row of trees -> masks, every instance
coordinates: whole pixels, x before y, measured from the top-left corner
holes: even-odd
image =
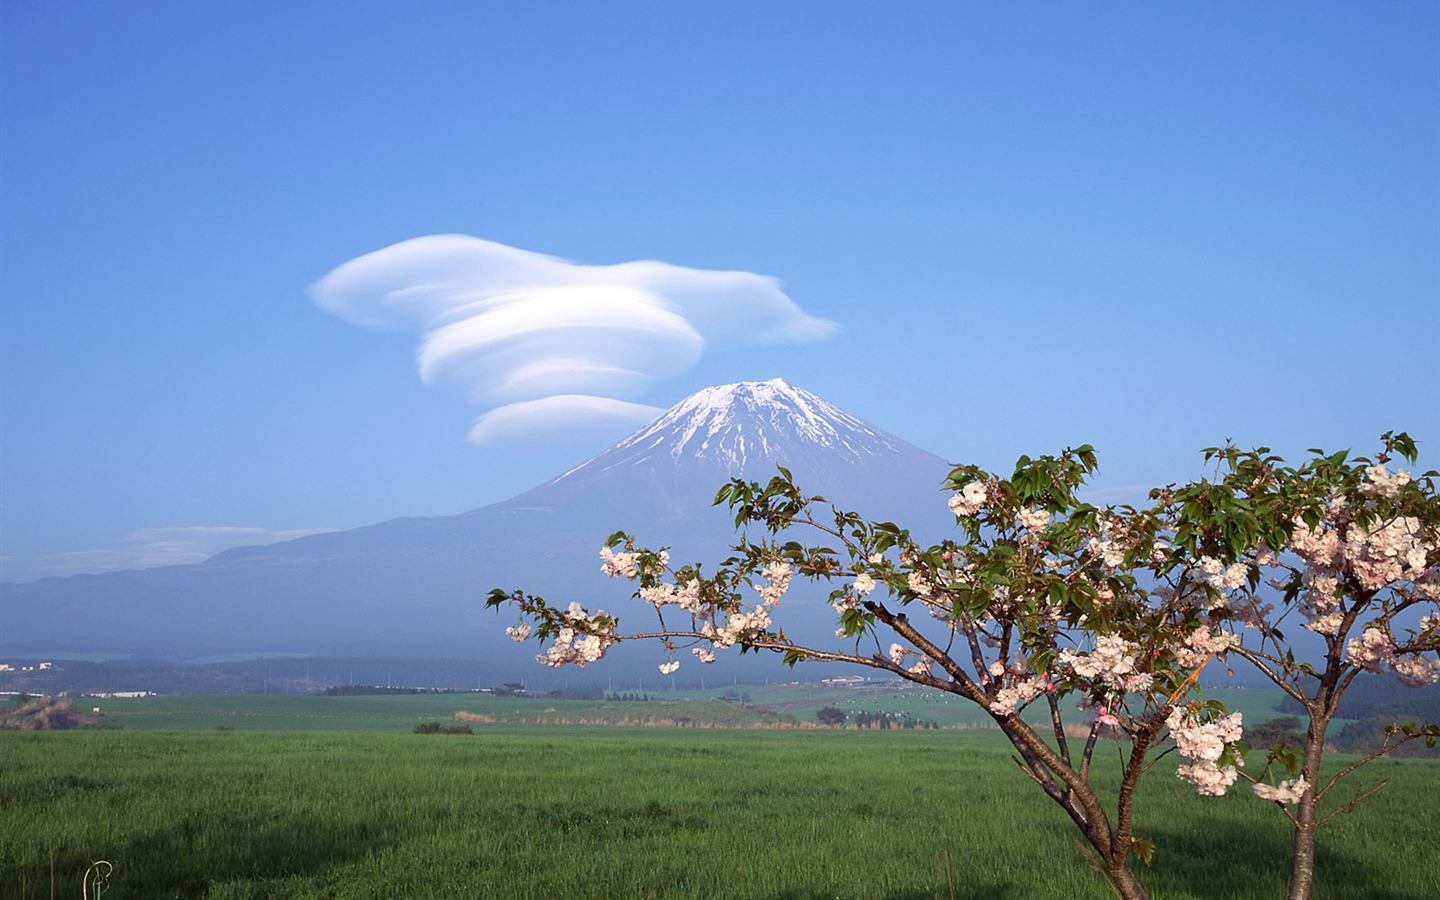
[[[933,730],[939,728],[936,722],[928,720],[919,720],[907,713],[893,713],[881,711],[866,711],[862,710],[848,716],[849,723],[862,730]]]
[[[1290,820],[1294,830],[1291,898],[1309,898],[1314,887],[1316,831],[1379,787],[1360,788],[1348,801],[1321,804],[1365,759],[1326,780],[1320,777],[1326,734],[1342,696],[1361,672],[1389,672],[1414,688],[1440,679],[1440,513],[1432,472],[1419,477],[1389,467],[1399,458],[1415,462],[1414,442],[1404,434],[1386,434],[1373,458],[1316,452],[1298,468],[1262,449],[1212,448],[1204,452],[1214,477],[1152,490],[1148,506],[1097,507],[1079,498],[1098,462],[1090,446],[1018,462],[1009,477],[968,465],[955,467],[947,482],[957,536],[926,547],[895,523],[871,521],[802,492],[784,468],[767,484],[732,480],[715,498],[733,509],[740,536],[732,556],[709,573],[699,565],[672,566],[667,550],[640,547],[628,533],[612,534],[601,553],[605,573],[637,583],[633,596],[652,607],[658,626],[624,633],[616,616],[574,603],[562,607],[521,591],[492,590],[488,605],[519,610],[511,637],[547,642],[539,661],[552,666],[592,663],[621,640],[655,640],[667,655],[660,670],[672,673],[685,652],[706,664],[727,648],[782,653],[787,663],[840,662],[877,669],[978,704],[1010,740],[1027,777],[1070,818],[1122,898],[1146,897],[1131,861],[1149,859],[1154,846],[1132,832],[1137,784],[1167,754],[1178,757],[1177,773],[1204,795],[1222,795],[1240,782]],[[1249,663],[1298,703],[1297,743],[1249,750],[1240,715],[1198,696],[1196,681],[1207,664],[1237,658]],[[796,575],[830,584],[839,647],[795,641],[781,627],[779,605]],[[1093,755],[1107,728],[1123,740],[1120,783],[1093,778]],[[1423,738],[1432,747],[1439,728],[1406,724],[1391,729],[1385,748]],[[1294,640],[1301,630],[1314,633],[1319,651],[1299,654]],[[1085,719],[1066,728],[1070,695],[1079,696]],[[1038,726],[1021,715],[1036,706],[1047,712]]]

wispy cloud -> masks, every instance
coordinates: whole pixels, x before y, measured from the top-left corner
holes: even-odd
[[[423,382],[456,389],[487,409],[468,434],[479,444],[565,439],[644,424],[663,410],[624,399],[636,397],[658,379],[676,375],[693,366],[707,349],[729,345],[810,342],[836,333],[836,323],[808,315],[783,292],[774,278],[747,272],[699,270],[649,260],[602,266],[582,265],[460,234],[412,238],[338,266],[311,289],[318,306],[359,326],[413,329],[421,333],[416,362]]]
[[[323,532],[330,529],[308,529],[276,531],[255,527],[233,526],[143,528],[125,537],[117,547],[55,554],[35,565],[33,577],[62,576],[199,563],[224,550],[236,547],[269,544]]]

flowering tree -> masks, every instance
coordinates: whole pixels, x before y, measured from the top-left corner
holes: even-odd
[[[972,466],[957,466],[947,480],[958,536],[927,548],[894,523],[870,521],[802,493],[784,468],[767,485],[733,480],[715,498],[733,508],[740,535],[734,554],[709,575],[699,565],[672,566],[667,551],[642,548],[626,533],[611,535],[602,551],[602,572],[637,582],[634,596],[654,609],[656,628],[623,633],[615,616],[574,603],[563,609],[522,591],[492,590],[489,606],[516,605],[521,620],[508,634],[550,642],[538,661],[553,666],[594,662],[621,640],[656,640],[666,652],[661,672],[674,672],[685,649],[703,664],[730,648],[777,651],[790,665],[812,661],[843,662],[884,671],[962,697],[983,708],[1015,747],[1023,772],[1070,817],[1123,898],[1147,896],[1131,867],[1132,854],[1148,862],[1154,846],[1132,834],[1135,793],[1141,776],[1173,749],[1184,760],[1177,773],[1205,795],[1220,795],[1242,777],[1262,799],[1277,802],[1296,825],[1294,897],[1310,895],[1319,799],[1336,784],[1317,787],[1325,729],[1346,686],[1360,670],[1388,667],[1413,685],[1437,680],[1440,616],[1430,615],[1416,629],[1400,630],[1409,609],[1440,597],[1440,508],[1430,474],[1417,481],[1384,468],[1391,454],[1415,455],[1404,434],[1390,437],[1375,461],[1319,456],[1298,470],[1286,469],[1265,451],[1210,450],[1222,467],[1215,480],[1156,490],[1148,507],[1097,508],[1076,496],[1097,463],[1089,445],[1038,459],[1022,457],[1008,479]],[[1303,752],[1275,748],[1256,777],[1244,774],[1241,716],[1195,694],[1203,666],[1229,653],[1248,659],[1306,707],[1311,722]],[[829,583],[838,626],[834,648],[795,641],[774,619],[795,576]],[[1107,730],[1124,738],[1120,784],[1108,795],[1091,778],[1093,754]],[[1294,615],[1325,637],[1328,654],[1318,669],[1296,657],[1278,627]],[[1257,596],[1266,567],[1277,569],[1277,608]],[[1081,738],[1065,727],[1074,694],[1085,711]],[[1395,741],[1436,736],[1431,726],[1396,733]],[[1289,765],[1291,777],[1271,785],[1270,769]],[[814,536],[819,545],[788,539],[795,532]]]
[[[1431,472],[1418,480],[1402,469],[1392,474],[1386,467],[1397,454],[1413,463],[1416,446],[1406,434],[1385,434],[1374,460],[1320,453],[1300,468],[1289,468],[1265,449],[1243,453],[1232,447],[1207,449],[1206,456],[1219,462],[1224,478],[1155,493],[1175,520],[1176,559],[1189,561],[1186,582],[1204,584],[1204,615],[1227,632],[1236,652],[1303,706],[1309,723],[1302,748],[1272,747],[1258,777],[1247,777],[1256,796],[1276,803],[1295,827],[1290,898],[1309,898],[1315,881],[1315,832],[1325,822],[1349,810],[1380,786],[1358,790],[1351,800],[1320,817],[1319,803],[1343,778],[1399,742],[1423,738],[1434,748],[1439,728],[1406,724],[1392,727],[1381,750],[1349,766],[1323,784],[1320,771],[1326,732],[1345,690],[1361,672],[1392,671],[1407,687],[1422,688],[1440,680],[1440,564],[1440,509]],[[1317,663],[1297,659],[1280,626],[1310,630],[1324,639],[1324,653]],[[1263,569],[1278,573],[1268,580],[1279,596],[1275,604],[1267,603],[1256,591]],[[1263,779],[1277,763],[1291,776],[1272,786]]]

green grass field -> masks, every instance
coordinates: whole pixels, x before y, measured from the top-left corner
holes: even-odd
[[[464,693],[398,696],[253,696],[239,695],[90,699],[76,702],[76,709],[102,709],[105,725],[133,729],[185,731],[211,729],[363,733],[408,731],[422,722],[451,720],[457,712],[467,712],[494,720],[493,724],[520,725],[642,724],[648,720],[664,724],[706,724],[715,727],[746,727],[756,725],[794,723],[790,716],[705,698],[649,701],[642,703],[520,698]]]
[[[125,729],[0,734],[0,897],[50,897],[53,871],[56,897],[79,897],[82,872],[96,858],[115,864],[106,898],[205,897],[641,897],[1108,898],[1111,890],[1087,866],[1067,820],[1015,768],[1003,736],[986,731],[878,732],[477,724],[474,736],[409,734],[415,724],[453,714],[456,695],[436,697],[269,698],[219,697],[94,702]],[[1167,758],[1143,785],[1137,833],[1158,845],[1153,865],[1141,877],[1156,898],[1271,897],[1284,895],[1289,832],[1279,812],[1244,794],[1199,799],[1177,779]],[[1321,898],[1428,898],[1440,896],[1433,846],[1440,813],[1440,763],[1383,759],[1362,772],[1364,784],[1389,779],[1387,788],[1320,832]],[[530,715],[558,702],[510,700]]]
[[[892,681],[855,688],[817,685],[757,685],[690,693],[686,696],[721,696],[727,693],[748,698],[748,702],[806,722],[815,722],[815,712],[826,706],[834,706],[849,713],[861,710],[908,714],[916,720],[934,722],[942,728],[993,728],[993,722],[978,706],[960,697]],[[1244,713],[1244,721],[1252,724],[1280,715],[1275,708],[1284,695],[1277,687],[1254,689],[1231,688],[1205,691],[1203,697],[1220,699],[1230,710]],[[1035,704],[1026,716],[1031,721],[1048,722],[1048,711],[1040,704]],[[1075,716],[1074,721],[1082,721],[1084,716]]]
[[[498,724],[520,725],[601,723],[616,724],[648,720],[739,727],[761,724],[815,724],[818,709],[831,705],[849,712],[861,710],[907,713],[917,720],[934,722],[943,728],[993,727],[991,721],[974,704],[931,691],[891,687],[857,689],[814,685],[754,685],[731,688],[657,694],[648,702],[606,702],[494,696],[482,693],[326,697],[238,695],[152,697],[127,699],[84,699],[76,701],[77,710],[102,709],[106,723],[129,729],[199,730],[220,727],[251,731],[380,732],[404,731],[423,721],[449,720],[458,710],[488,716]],[[1243,690],[1209,691],[1252,724],[1278,715],[1273,708],[1281,696],[1279,689]],[[1042,722],[1047,714],[1037,706],[1031,715]],[[722,701],[726,693],[745,703]]]

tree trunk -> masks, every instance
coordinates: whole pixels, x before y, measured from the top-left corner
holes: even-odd
[[[1131,869],[1126,864],[1122,864],[1118,867],[1111,868],[1108,874],[1123,900],[1148,900],[1148,894],[1141,885]]]
[[[1315,846],[1318,823],[1318,810],[1320,767],[1328,721],[1328,715],[1311,715],[1301,774],[1308,785],[1298,804],[1293,849],[1292,877],[1288,900],[1311,900],[1315,877]]]

